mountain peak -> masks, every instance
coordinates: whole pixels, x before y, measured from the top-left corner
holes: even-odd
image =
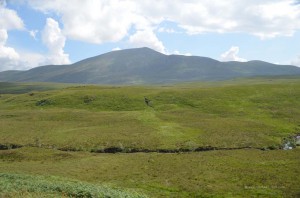
[[[148,47],[142,47],[140,48],[132,48],[120,50],[109,52],[110,53],[124,53],[133,54],[137,53],[140,54],[142,53],[149,54],[153,53],[151,54],[156,54],[165,55],[155,50]]]
[[[137,48],[114,51],[80,61],[71,65],[57,66],[47,66],[39,67],[23,72],[9,72],[11,73],[0,72],[0,81],[21,81],[50,82],[100,84],[137,84],[170,83],[189,81],[207,81],[222,80],[240,77],[265,76],[288,75],[300,75],[300,68],[293,66],[282,66],[260,61],[238,62],[220,62],[213,59],[203,57],[174,55],[168,56],[146,47]]]

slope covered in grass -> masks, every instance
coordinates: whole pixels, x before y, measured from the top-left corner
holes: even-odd
[[[162,149],[188,148],[193,149],[206,146],[229,148],[246,147],[255,147],[259,148],[268,147],[279,148],[283,138],[299,133],[300,107],[300,80],[294,79],[281,81],[261,81],[261,83],[248,83],[238,82],[211,86],[193,84],[189,85],[130,87],[84,86],[78,86],[49,91],[35,92],[20,94],[2,94],[0,98],[0,144],[34,145],[46,147],[79,150],[100,150],[108,147]],[[152,107],[145,105],[144,96],[148,97],[151,101]]]
[[[70,86],[71,85],[66,84],[50,83],[25,83],[7,82],[0,82],[0,94],[17,94],[28,93],[34,91],[43,91],[59,89]]]
[[[88,197],[98,191],[118,196],[113,193],[124,193],[129,196],[172,197],[300,197],[299,186],[299,148],[286,151],[276,149],[281,147],[284,138],[300,133],[300,79],[296,77],[271,79],[260,78],[211,83],[193,83],[159,86],[117,86],[37,85],[29,88],[21,84],[8,84],[11,86],[0,86],[0,149],[14,148],[18,149],[0,150],[0,197],[55,197],[59,196]],[[143,151],[147,150],[158,151],[166,149],[193,151],[201,147],[212,147],[225,149],[206,152],[152,153],[90,153],[116,148],[123,152],[138,150]],[[151,100],[151,107],[144,104],[144,95]],[[234,150],[224,150],[228,148],[249,148]],[[261,148],[269,148],[262,152]]]
[[[260,61],[236,62],[237,61],[222,62],[206,57],[174,55],[167,55],[160,53],[148,48],[137,48],[135,49],[129,49],[114,51],[86,59],[70,65],[51,65],[38,67],[25,71],[10,71],[0,72],[0,81],[35,82],[48,82],[71,83],[94,84],[125,84],[129,85],[136,84],[153,84],[172,83],[198,81],[214,81],[230,79],[241,77],[261,76],[296,75],[300,75],[300,68],[290,65],[278,65]]]

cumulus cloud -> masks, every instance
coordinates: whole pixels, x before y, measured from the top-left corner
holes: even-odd
[[[165,54],[166,52],[166,50],[163,44],[156,36],[151,30],[140,30],[142,31],[138,31],[129,38],[129,43],[135,47],[148,47]]]
[[[182,53],[177,50],[176,50],[172,53],[175,55],[181,55],[188,56],[192,56],[192,54],[190,53]]]
[[[56,41],[42,39],[51,52],[48,58],[48,62],[59,63],[69,63],[68,55],[63,51],[65,40],[70,39],[99,44],[106,42],[116,42],[127,39],[129,44],[135,47],[147,46],[164,53],[168,53],[163,44],[156,35],[157,32],[173,33],[179,28],[181,33],[192,34],[201,34],[210,32],[225,33],[244,33],[253,35],[263,39],[269,39],[281,36],[290,36],[300,29],[300,4],[293,0],[228,0],[224,1],[214,0],[166,0],[162,1],[144,0],[91,0],[87,1],[77,0],[72,0],[72,2],[65,0],[53,0],[49,1],[31,0],[20,0],[33,8],[40,11],[57,16],[63,28],[60,30],[58,24],[55,29],[58,36]],[[10,30],[11,29],[20,29],[24,28],[23,22],[17,15],[15,11],[5,8],[5,4],[0,4],[0,29]],[[225,59],[232,60],[245,61],[238,56],[238,49],[235,48],[223,54]],[[171,23],[178,27],[171,28],[164,25],[166,21]],[[34,38],[35,32],[30,32]],[[58,44],[56,49],[54,43]],[[52,25],[47,22],[48,26]]]
[[[239,1],[235,0],[221,1],[223,2],[217,1],[203,0],[205,1],[196,1],[192,4],[183,4],[182,9],[185,10],[191,9],[191,11],[182,15],[174,17],[181,27],[185,29],[190,34],[196,34],[208,32],[228,33],[229,32],[242,32],[254,35],[264,39],[272,38],[278,36],[291,36],[296,30],[300,29],[300,7],[292,4],[293,0],[268,0],[260,1],[256,0],[252,1]]]
[[[36,41],[36,36],[38,32],[38,30],[32,30],[28,31],[30,36],[34,38]]]
[[[300,67],[300,54],[295,60],[291,61],[292,66],[293,65],[298,66]]]
[[[221,55],[221,61],[233,61],[246,62],[247,60],[243,58],[239,57],[238,56],[239,51],[239,47],[235,46],[232,46],[230,49],[222,54]]]
[[[23,21],[18,16],[16,12],[12,10],[6,8],[5,2],[0,2],[0,71],[7,70],[16,69],[19,65],[19,61],[20,57],[19,55],[14,48],[5,45],[8,39],[8,35],[7,31],[9,30],[18,29],[23,29],[24,27]]]
[[[8,36],[7,31],[4,29],[0,29],[0,46],[4,46],[6,43]]]
[[[35,53],[25,52],[17,52],[14,48],[6,46],[6,42],[8,38],[8,35],[6,30],[4,29],[0,29],[0,71],[11,70],[25,70],[42,64],[45,62],[45,58],[43,55]]]
[[[120,47],[116,47],[111,50],[112,51],[118,51],[122,49]]]
[[[6,4],[5,1],[0,1],[0,28],[8,30],[17,29],[24,29],[24,24],[21,18],[19,17],[15,11],[10,9],[6,8]]]
[[[87,1],[77,0],[73,0],[71,4],[69,1],[61,1],[55,0],[51,1],[29,0],[28,2],[35,8],[45,12],[53,11],[61,16],[62,22],[64,25],[64,34],[69,38],[99,44],[105,42],[111,42],[118,41],[125,37],[133,22],[136,21],[134,11],[134,3],[131,1],[125,0],[91,0]]]
[[[0,29],[0,63],[1,65],[0,70],[8,70],[15,69],[18,65],[19,59],[19,55],[13,48],[5,46],[8,36],[7,31],[4,29]]]
[[[141,40],[141,34],[148,34],[155,38],[155,31],[159,32],[174,33],[174,30],[163,26],[163,21],[168,21],[172,22],[182,29],[184,33],[191,34],[200,34],[209,32],[226,33],[240,32],[250,34],[265,39],[281,36],[291,36],[296,31],[300,29],[300,5],[296,4],[294,0],[229,0],[225,1],[213,0],[166,0],[162,1],[144,0],[91,0],[87,1],[77,0],[72,0],[72,3],[66,0],[54,0],[50,1],[30,0],[25,0],[30,6],[41,11],[55,13],[59,16],[64,27],[62,31],[67,38],[93,43],[100,44],[104,42],[116,42],[128,38],[132,40]],[[160,51],[164,51],[162,45],[158,43],[157,39],[153,39],[151,46],[153,46]],[[132,36],[131,32],[137,32]],[[148,41],[146,44],[150,45]]]
[[[66,39],[62,33],[57,22],[50,18],[48,18],[44,29],[42,33],[42,38],[43,42],[49,50],[49,52],[46,56],[38,53],[18,51],[12,47],[7,46],[7,41],[9,36],[8,33],[9,30],[25,30],[24,25],[22,20],[15,11],[7,8],[6,7],[5,1],[1,1],[0,4],[0,71],[9,70],[23,70],[32,68],[40,65],[49,64],[66,64],[70,63],[68,54],[65,54],[63,49],[65,44]],[[30,31],[26,30],[35,39],[38,30],[32,30]]]
[[[47,18],[46,24],[42,33],[42,38],[43,42],[47,47],[49,50],[49,54],[46,61],[49,64],[57,64],[55,65],[64,64],[68,64],[70,63],[69,56],[68,54],[65,54],[63,49],[65,45],[65,41],[66,39],[64,35],[63,35],[59,26],[58,22],[51,18]]]
[[[158,30],[158,32],[169,33],[178,33],[178,32],[171,28],[160,27]]]

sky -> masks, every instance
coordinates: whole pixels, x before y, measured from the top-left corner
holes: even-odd
[[[221,61],[241,61],[260,60],[278,64],[283,64],[300,66],[300,0],[176,0],[0,0],[0,71],[11,70],[25,70],[43,65],[52,65],[71,64],[86,58],[99,55],[110,51],[140,47],[148,47],[167,55],[174,54],[200,56],[209,57]]]

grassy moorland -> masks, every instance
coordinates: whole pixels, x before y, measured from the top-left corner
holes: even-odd
[[[121,188],[120,192],[133,196],[174,197],[259,197],[294,197],[300,195],[299,181],[299,148],[287,151],[280,150],[284,139],[300,133],[300,79],[296,77],[288,79],[282,78],[273,79],[259,78],[212,83],[198,83],[158,86],[110,86],[37,84],[29,85],[0,83],[0,144],[3,149],[21,145],[22,148],[0,151],[0,183],[7,184],[6,191],[0,189],[5,197],[39,196],[54,197],[58,195],[79,197],[80,193],[86,193],[83,197],[93,196],[100,189],[113,194],[116,187]],[[21,188],[7,185],[10,180],[20,180]],[[107,151],[111,148],[116,148],[119,154],[98,153]],[[214,148],[216,151],[204,152],[193,152],[205,148]],[[144,95],[151,100],[151,107],[144,104]],[[86,189],[75,191],[79,185],[88,186]],[[149,153],[129,153],[137,151],[152,151]],[[176,153],[160,153],[164,152],[181,151],[192,151]],[[66,182],[70,187],[63,186]]]
[[[146,195],[150,197],[264,197],[295,197],[299,196],[299,158],[300,150],[296,149],[288,151],[278,150],[267,151],[253,150],[216,151],[204,152],[173,154],[151,153],[140,153],[128,154],[124,153],[114,154],[99,154],[84,152],[66,152],[49,149],[37,148],[23,148],[11,150],[1,151],[0,171],[10,175],[19,174],[26,179],[31,174],[32,180],[42,180],[42,185],[52,184],[55,178],[48,177],[52,175],[61,178],[67,178],[71,184],[78,186],[73,180],[79,180],[86,185],[90,185],[93,188],[100,188],[103,186],[118,187],[124,189],[128,192],[134,192],[134,194]],[[33,190],[27,190],[28,188],[22,186],[18,188],[26,192],[42,193],[41,189]],[[60,191],[47,191],[43,193],[60,193]],[[3,182],[3,176],[0,175],[0,183]],[[69,192],[73,192],[74,186]],[[33,186],[28,181],[28,185]],[[54,185],[62,184],[59,182]]]

